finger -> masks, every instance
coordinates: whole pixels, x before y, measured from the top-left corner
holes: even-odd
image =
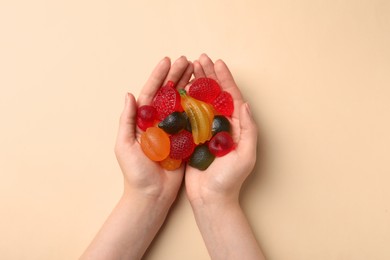
[[[137,107],[135,98],[131,93],[127,93],[126,95],[124,108],[120,117],[118,134],[117,139],[117,143],[118,145],[125,144],[131,144],[135,141],[136,135],[135,133],[136,129],[136,117]]]
[[[226,64],[221,60],[217,60],[214,67],[215,67],[215,72],[222,90],[229,92],[232,96],[234,104],[234,109],[232,117],[234,118],[238,118],[239,117],[239,113],[238,109],[242,104],[244,102],[240,91],[237,86],[231,73]]]
[[[193,83],[195,80],[195,78],[194,78],[190,79],[190,80],[184,87],[184,89],[188,92],[190,87]]]
[[[223,90],[227,91],[233,95],[234,95],[233,98],[238,99],[242,99],[241,93],[240,92],[230,71],[225,63],[221,60],[217,60],[214,67],[215,67],[215,72],[218,80]]]
[[[215,80],[217,80],[217,77],[215,73],[214,64],[212,60],[205,54],[202,54],[199,58],[199,63],[200,63],[202,67],[206,77],[211,78]]]
[[[202,78],[206,77],[206,75],[203,69],[201,63],[200,65],[199,61],[194,61],[193,66],[194,64],[194,75],[196,79],[198,78]]]
[[[257,142],[257,127],[255,122],[253,119],[248,103],[244,103],[239,107],[240,127],[240,131],[239,138],[236,150],[243,158],[251,158],[256,157]]]
[[[176,86],[179,89],[183,89],[189,82],[191,78],[194,71],[194,67],[192,63],[193,62],[189,62],[187,68],[183,74],[181,78],[178,82]]]
[[[138,106],[150,104],[152,101],[158,89],[162,86],[164,81],[168,74],[171,66],[171,62],[169,58],[165,57],[164,59],[160,61],[151,74],[149,78],[142,89],[138,99]]]
[[[176,60],[171,67],[167,76],[163,84],[165,85],[167,82],[168,81],[173,81],[176,85],[180,79],[181,79],[187,68],[189,64],[189,62],[185,56],[182,56]]]

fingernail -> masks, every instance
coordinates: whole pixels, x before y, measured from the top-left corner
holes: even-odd
[[[167,61],[167,60],[170,61],[170,58],[167,56],[166,56],[159,62],[162,63],[163,63]]]

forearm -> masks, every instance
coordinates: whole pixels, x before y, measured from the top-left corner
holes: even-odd
[[[124,194],[112,212],[91,244],[80,259],[92,259],[96,260],[101,259],[140,259],[143,255],[166,218],[171,202],[165,201],[159,201],[159,199],[139,196],[132,194]]]
[[[255,238],[251,228],[238,202],[234,200],[208,203],[201,200],[192,203],[192,205],[197,223],[211,258],[212,260],[225,259],[223,260],[233,259],[260,260],[265,258]]]

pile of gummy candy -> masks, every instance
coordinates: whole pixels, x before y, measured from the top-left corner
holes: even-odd
[[[152,104],[140,106],[137,111],[137,126],[143,131],[141,135],[140,142],[141,147],[145,155],[151,160],[157,162],[166,170],[174,170],[180,167],[183,162],[187,162],[191,166],[200,170],[204,170],[208,168],[216,157],[224,156],[234,149],[234,143],[231,134],[231,129],[230,118],[234,110],[234,106],[233,99],[230,93],[221,89],[220,85],[214,80],[210,78],[198,78],[189,86],[188,91],[183,89],[177,90],[173,81],[169,81],[163,86],[159,88],[153,100]]]

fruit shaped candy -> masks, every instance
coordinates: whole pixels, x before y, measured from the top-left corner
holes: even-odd
[[[152,104],[155,108],[157,112],[157,117],[160,121],[164,120],[164,118],[170,114],[175,111],[183,111],[181,104],[181,99],[179,94],[176,88],[174,88],[174,84],[172,81],[168,81],[166,85],[161,87],[157,92],[155,96]]]
[[[140,143],[141,147],[143,151],[147,157],[154,161],[161,161],[168,157],[170,150],[170,140],[168,135],[162,129],[153,126],[146,129],[146,131],[141,134]]]
[[[184,110],[189,118],[192,130],[192,133],[195,144],[203,143],[211,139],[211,127],[214,114],[213,110],[210,104],[200,101],[188,95],[184,89],[180,90],[181,99],[181,103]]]
[[[230,93],[225,91],[222,91],[214,100],[212,103],[213,106],[217,112],[223,115],[228,116],[230,117],[232,114],[234,110],[234,104],[233,99]]]
[[[208,116],[210,126],[211,126],[214,118],[214,113],[215,115],[213,107],[211,105],[201,101],[198,101],[198,102],[201,107],[206,112],[207,118]],[[211,135],[211,132],[210,133]]]
[[[155,122],[157,114],[156,110],[153,106],[149,105],[142,105],[144,106],[140,106],[137,110],[137,114],[136,121],[137,125],[140,129],[144,131],[149,127],[153,126]]]
[[[182,112],[183,117],[186,119],[186,123],[185,130],[190,131],[188,132],[192,132],[191,124],[189,119],[186,113],[187,112]]]
[[[175,87],[175,83],[172,81],[167,81],[166,85],[164,86],[168,86],[174,88]]]
[[[208,144],[209,149],[211,153],[217,157],[220,157],[225,155],[230,152],[234,148],[234,144],[233,140],[231,136],[228,132],[223,132],[218,133],[214,136],[213,137]]]
[[[214,135],[219,132],[225,131],[230,133],[231,129],[231,126],[229,121],[225,116],[221,115],[215,115],[213,120],[212,127],[212,135]]]
[[[187,122],[186,117],[185,117],[183,112],[179,112],[175,111],[167,116],[165,119],[158,124],[158,127],[162,128],[163,130],[169,134],[173,134],[177,133],[186,127]]]
[[[170,171],[178,169],[181,166],[182,160],[178,159],[174,159],[168,156],[167,158],[159,162],[162,168],[163,168]]]
[[[182,130],[182,131],[176,134],[170,136],[170,152],[169,156],[174,159],[183,159],[189,157],[193,152],[196,145],[195,144],[191,133],[185,130]]]
[[[214,161],[215,157],[210,151],[207,144],[201,144],[196,147],[192,155],[189,160],[189,165],[193,167],[203,171],[207,169],[213,161]]]
[[[197,99],[208,103],[212,103],[213,100],[220,94],[221,90],[221,88],[218,83],[214,80],[210,78],[197,78],[192,84],[189,88],[188,93],[191,96]]]

